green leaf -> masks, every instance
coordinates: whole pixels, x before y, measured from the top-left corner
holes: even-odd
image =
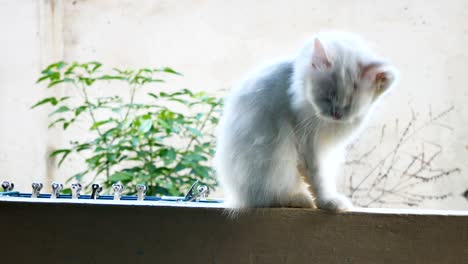
[[[173,148],[169,148],[167,149],[163,149],[160,153],[161,156],[165,165],[167,165],[175,161],[176,159],[177,153]]]
[[[69,125],[75,121],[73,118],[72,120],[71,120],[68,122],[64,122],[63,125],[63,129],[66,130],[69,126]]]
[[[171,68],[167,67],[165,67],[161,70],[164,72],[173,74],[178,75],[182,75],[181,73],[177,72]]]
[[[164,188],[169,190],[172,189],[173,189],[173,183],[170,181],[163,181],[159,183],[160,186]]]
[[[75,147],[77,152],[78,152],[89,149],[91,148],[91,144],[87,143],[82,143],[84,144],[80,144],[76,146]]]
[[[94,61],[92,62],[87,63],[94,66],[92,67],[91,71],[92,73],[96,72],[102,65],[101,63]]]
[[[124,160],[128,158],[128,156],[126,155],[121,156],[118,160],[118,162],[122,162]]]
[[[63,154],[61,159],[60,160],[58,164],[58,166],[59,168],[69,154],[72,152],[70,151],[71,152],[67,152]]]
[[[193,134],[194,136],[203,137],[203,134],[198,130],[192,127],[186,126],[185,128]]]
[[[71,152],[71,150],[69,149],[59,149],[57,150],[56,150],[49,154],[50,159],[51,158],[63,153]]]
[[[128,120],[128,119],[120,123],[122,129],[124,130],[129,128],[132,124],[132,120]]]
[[[174,172],[178,172],[183,170],[187,168],[184,164],[179,163],[179,165],[178,163],[174,169]]]
[[[56,104],[57,106],[58,100],[54,97],[50,97],[46,98],[42,100],[41,100],[31,107],[31,109],[32,109],[38,106],[49,103],[55,106]]]
[[[207,168],[202,166],[197,166],[192,169],[196,172],[196,174],[204,178],[208,178],[210,177],[209,172]]]
[[[81,113],[87,109],[87,106],[80,106],[76,108],[75,111],[75,115],[76,117],[80,115]]]
[[[71,149],[58,149],[60,150],[53,151],[49,156],[50,158],[54,157],[58,155],[62,155],[62,156],[58,164],[58,166],[59,168],[64,161],[67,156],[72,152]]]
[[[99,164],[100,166],[101,160],[105,155],[105,154],[100,153],[102,154],[98,154],[91,157],[86,160],[86,161],[91,167],[92,168],[96,168]]]
[[[71,63],[73,64],[69,67],[68,68],[65,72],[64,74],[67,75],[74,73],[74,69],[80,65],[76,62],[73,62],[75,63]]]
[[[201,120],[204,115],[203,113],[197,113],[195,117],[195,120],[196,118],[199,122]]]
[[[53,127],[58,123],[64,122],[67,120],[64,118],[60,118],[54,121],[48,125],[48,128],[52,128]]]
[[[213,124],[218,124],[219,123],[219,119],[216,117],[210,117],[210,122]]]
[[[144,120],[139,127],[139,132],[144,133],[148,132],[151,129],[153,122],[151,119],[146,119],[148,120]]]
[[[106,157],[107,161],[107,162],[112,163],[114,163],[116,159],[117,155],[113,153],[107,153]]]
[[[74,82],[74,80],[69,78],[65,78],[63,79],[55,80],[50,82],[47,87],[50,88],[57,85],[61,83],[67,83],[65,82],[71,83],[69,82]]]
[[[189,154],[184,156],[183,159],[188,162],[192,162],[205,161],[207,160],[207,158],[199,154],[195,153],[191,154]]]
[[[112,122],[112,119],[106,119],[108,120],[98,121],[96,122],[92,124],[92,125],[89,130],[95,130],[101,126],[102,126],[108,123]]]
[[[71,194],[72,192],[71,193],[71,188],[64,188],[61,190],[61,194]]]
[[[171,101],[178,102],[183,104],[185,105],[189,105],[189,102],[185,100],[179,98],[175,98],[173,97],[168,99]]]
[[[111,75],[105,75],[98,78],[100,80],[125,80],[125,78],[121,76]]]
[[[157,94],[152,93],[149,93],[147,94],[156,99],[160,98],[156,95]]]
[[[171,129],[171,126],[165,121],[161,119],[158,119],[157,122],[158,124],[162,126],[162,127],[167,129]]]
[[[60,113],[62,113],[70,111],[70,108],[66,106],[60,106],[60,107],[48,115],[50,116]]]
[[[132,180],[134,176],[133,173],[128,172],[124,171],[119,171],[121,172],[117,172],[110,176],[109,180],[113,182],[117,182],[121,181],[122,182],[126,182]]]
[[[134,147],[139,145],[139,138],[137,136],[133,136],[132,139],[131,144],[132,142],[132,146],[134,146]]]
[[[79,81],[86,84],[87,86],[91,86],[94,83],[95,79],[87,77],[79,77]]]
[[[62,102],[67,100],[71,98],[68,96],[66,96],[61,98],[60,97],[59,102]]]
[[[184,88],[182,91],[182,93],[186,94],[192,97],[193,95],[193,93],[188,89]]]
[[[50,73],[52,69],[59,70],[60,70],[67,65],[64,61],[60,61],[49,65],[46,69],[41,72],[41,73],[45,74]]]
[[[38,83],[39,83],[45,80],[50,78],[50,76],[49,75],[45,75],[41,77],[35,82]]]

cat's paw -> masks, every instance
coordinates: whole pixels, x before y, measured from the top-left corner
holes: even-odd
[[[284,207],[303,208],[315,208],[314,204],[313,199],[311,195],[307,193],[295,193],[297,194],[290,195],[287,200],[283,205]]]
[[[353,206],[350,200],[346,197],[340,194],[336,194],[336,195],[325,197],[316,198],[315,203],[317,207],[318,208],[323,210],[332,211],[347,211],[352,210]]]

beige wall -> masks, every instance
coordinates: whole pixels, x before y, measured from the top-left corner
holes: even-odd
[[[296,50],[308,36],[319,30],[333,29],[354,31],[363,35],[377,51],[391,59],[401,71],[401,84],[377,110],[371,123],[351,154],[357,156],[378,145],[369,159],[375,164],[395,145],[413,111],[418,115],[417,124],[423,124],[431,111],[435,114],[452,106],[456,108],[438,123],[417,133],[398,158],[403,161],[429,141],[443,146],[443,152],[433,165],[444,169],[461,168],[461,174],[419,187],[422,193],[439,193],[452,192],[454,197],[441,201],[428,201],[422,206],[433,208],[467,209],[468,202],[459,194],[468,188],[468,178],[463,176],[468,168],[467,154],[468,146],[467,132],[468,106],[464,103],[468,98],[468,89],[463,78],[468,65],[468,4],[465,0],[439,1],[380,1],[362,0],[357,6],[354,1],[221,1],[217,0],[183,1],[108,1],[104,0],[48,1],[24,1],[2,0],[0,4],[0,25],[3,35],[0,45],[1,66],[0,85],[0,121],[3,127],[0,133],[0,179],[8,178],[20,183],[21,189],[28,190],[32,179],[44,180],[47,176],[61,181],[74,173],[80,165],[77,160],[69,163],[59,171],[46,162],[45,150],[62,145],[70,137],[57,131],[46,131],[46,113],[28,110],[28,106],[42,95],[43,91],[33,84],[40,67],[58,58],[73,61],[97,60],[112,66],[170,66],[184,73],[185,77],[172,83],[176,87],[185,86],[222,95],[249,69],[260,63],[290,54]],[[344,173],[349,174],[353,170],[363,176],[368,169],[361,166],[349,166]],[[378,146],[384,125],[385,131],[382,143]]]
[[[7,179],[14,181],[20,186],[32,180],[45,180],[47,163],[45,159],[48,137],[46,124],[47,118],[45,111],[31,111],[29,108],[34,100],[42,96],[42,92],[34,83],[40,69],[40,50],[41,44],[39,30],[39,2],[34,0],[28,1],[0,1],[0,30],[2,36],[0,42],[0,124],[1,128],[0,137],[0,181]]]

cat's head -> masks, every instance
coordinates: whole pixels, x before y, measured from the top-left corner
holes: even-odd
[[[316,37],[313,42],[313,49],[309,64],[310,82],[307,98],[311,103],[320,117],[329,121],[344,122],[352,121],[367,114],[375,102],[390,89],[396,78],[397,71],[386,62],[378,59],[374,56],[368,56],[358,47],[353,48],[351,43],[345,43],[345,46],[341,46],[336,43],[331,43],[328,48]]]

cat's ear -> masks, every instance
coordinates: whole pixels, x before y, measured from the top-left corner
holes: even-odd
[[[360,78],[371,82],[376,90],[376,94],[379,95],[383,93],[389,89],[393,85],[396,80],[397,76],[397,71],[391,66],[384,62],[380,62],[376,61],[377,62],[372,62],[364,65],[360,65]]]
[[[326,53],[326,51],[321,41],[317,38],[315,38],[314,41],[314,47],[312,59],[312,66],[315,70],[328,69],[331,67],[331,63]]]

